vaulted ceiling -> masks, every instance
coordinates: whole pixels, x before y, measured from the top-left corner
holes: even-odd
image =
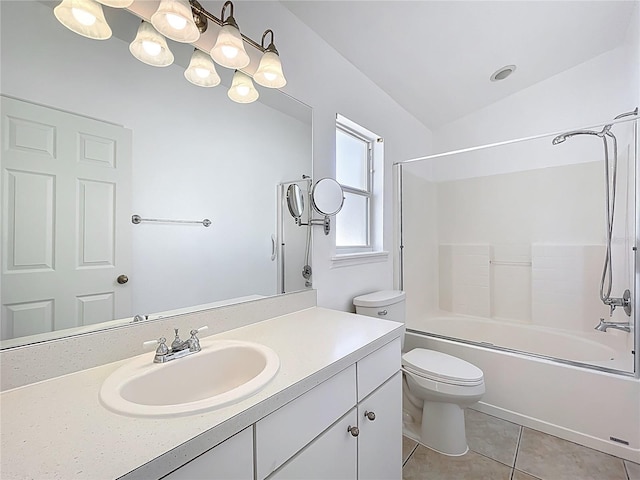
[[[637,1],[417,1],[304,1],[282,1],[286,7],[402,106],[428,127],[434,129],[623,44],[634,9],[640,7]],[[492,83],[489,78],[498,68],[514,63],[518,68],[507,80]]]

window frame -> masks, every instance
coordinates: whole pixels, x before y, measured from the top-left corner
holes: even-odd
[[[374,142],[379,141],[377,136],[368,135],[348,125],[347,122],[354,123],[338,116],[336,122],[336,134],[338,130],[365,143],[367,151],[366,168],[366,188],[365,190],[340,183],[345,193],[357,196],[366,199],[366,243],[362,245],[339,245],[337,242],[337,235],[335,247],[337,255],[344,255],[365,253],[374,251],[374,247],[372,244],[372,214],[374,195],[374,177],[375,172],[374,163]]]

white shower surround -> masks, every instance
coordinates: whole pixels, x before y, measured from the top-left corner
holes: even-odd
[[[640,462],[640,412],[637,407],[640,403],[640,391],[634,378],[559,363],[544,359],[417,334],[409,331],[405,337],[404,351],[416,348],[426,348],[446,353],[468,361],[482,369],[484,373],[486,392],[481,402],[472,407],[477,410],[635,462]],[[612,441],[610,436],[630,442],[628,446]],[[415,328],[415,321],[409,319],[409,328]]]

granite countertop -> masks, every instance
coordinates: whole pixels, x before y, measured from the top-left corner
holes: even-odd
[[[135,418],[112,413],[99,403],[99,390],[104,380],[116,369],[132,359],[124,360],[6,391],[0,395],[1,478],[5,480],[35,478],[86,479],[109,478],[159,478],[242,429],[252,424],[400,335],[402,330],[400,323],[315,307],[203,338],[201,342],[203,348],[217,340],[241,340],[257,342],[272,348],[280,356],[280,370],[273,380],[260,392],[236,404],[199,414],[167,418]],[[144,353],[152,363],[153,352]]]

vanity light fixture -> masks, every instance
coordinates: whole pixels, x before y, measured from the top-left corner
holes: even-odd
[[[200,36],[200,32],[194,21],[192,10],[188,0],[161,0],[159,7],[151,17],[151,22],[155,29],[166,37],[178,42],[188,43],[192,43],[198,40]]]
[[[222,8],[221,14],[222,28],[219,33],[215,44],[210,53],[213,59],[220,65],[228,68],[239,69],[246,67],[250,63],[250,59],[244,48],[243,41],[239,28],[233,16],[233,5],[231,1],[226,1]],[[226,7],[230,7],[230,13],[226,20],[224,17]]]
[[[149,65],[159,67],[163,67],[171,65],[174,60],[174,56],[167,46],[166,39],[155,30],[154,26],[143,20],[138,29],[136,37],[130,45],[129,49],[133,56],[142,62]]]
[[[221,81],[221,80],[215,68],[215,64],[209,55],[201,51],[196,48],[193,53],[188,67],[184,73],[185,78],[190,82],[195,85],[203,87],[216,87]]]
[[[265,52],[262,57],[258,68],[254,75],[254,80],[259,84],[265,87],[272,88],[280,88],[286,85],[286,80],[284,76],[278,52],[274,44],[274,35],[272,30],[268,29],[264,33],[262,37],[261,45]],[[271,35],[271,42],[265,49],[264,45],[265,37],[270,33]]]
[[[92,39],[105,40],[110,38],[112,34],[111,30],[105,19],[102,6],[94,0],[64,0],[54,8],[54,14],[60,23],[72,31],[78,34]]]
[[[241,71],[240,70],[236,70],[233,77],[232,84],[228,92],[228,97],[235,102],[240,103],[251,103],[258,99],[259,95],[258,91],[256,90],[250,77]]]
[[[209,55],[196,48],[184,76],[190,82],[198,86],[213,87],[221,83],[213,61],[224,67],[236,70],[228,93],[229,98],[238,103],[251,103],[259,97],[251,77],[240,70],[248,66],[251,60],[245,49],[245,42],[263,54],[253,77],[260,86],[271,88],[280,88],[286,85],[279,54],[274,43],[274,32],[269,29],[265,31],[260,44],[241,33],[234,17],[234,4],[228,0],[222,5],[221,18],[217,18],[203,8],[197,0],[160,0],[158,7],[151,17],[149,22],[143,19],[136,36],[128,48],[136,58],[146,64],[159,67],[171,65],[175,59],[167,44],[165,37],[184,43],[195,43],[207,29],[209,20],[221,27],[214,45],[211,49]],[[102,5],[117,8],[126,8],[134,4],[134,0],[63,0],[54,9],[55,17],[69,29],[83,36],[95,39],[108,39],[113,34],[104,17]],[[271,34],[269,45],[265,47],[265,38]],[[224,17],[228,8],[228,17]]]
[[[114,8],[126,8],[132,5],[134,1],[135,0],[96,0],[103,5]]]

